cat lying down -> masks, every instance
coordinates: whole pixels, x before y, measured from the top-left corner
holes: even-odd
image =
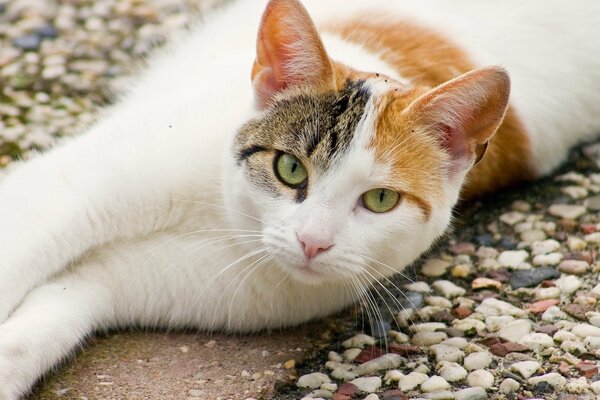
[[[307,10],[296,0],[244,0],[223,7],[175,47],[158,54],[132,90],[86,133],[16,167],[0,186],[0,400],[20,399],[42,375],[96,331],[131,326],[246,332],[297,324],[333,313],[354,302],[371,283],[400,271],[446,231],[458,197],[470,198],[549,173],[564,160],[569,148],[600,133],[600,36],[596,31],[600,2],[581,0],[577,8],[560,0],[443,2],[434,0],[408,1],[306,0]]]

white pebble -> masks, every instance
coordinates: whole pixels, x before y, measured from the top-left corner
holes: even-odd
[[[318,372],[308,374],[304,375],[299,378],[296,385],[302,388],[309,388],[314,389],[319,388],[322,384],[331,382],[331,379],[325,374]]]
[[[363,378],[358,378],[351,381],[351,383],[355,385],[361,391],[371,393],[376,391],[382,386],[382,381],[380,377],[361,377]]]
[[[540,255],[555,252],[560,248],[560,243],[553,239],[548,239],[548,240],[532,242],[531,247],[532,253],[535,257],[535,255]]]
[[[505,340],[513,342],[517,342],[526,335],[530,333],[532,329],[531,321],[523,319],[519,319],[508,323],[498,331],[497,335],[501,338]]]
[[[585,241],[577,237],[573,236],[569,236],[567,240],[567,245],[570,251],[580,251],[586,248],[587,244]]]
[[[457,319],[452,322],[453,327],[462,331],[466,331],[469,330],[474,329],[478,332],[485,331],[486,327],[485,323],[479,320],[472,318],[466,318],[461,320]]]
[[[491,316],[508,315],[516,317],[524,317],[527,313],[523,310],[508,303],[491,297],[485,299],[479,306],[475,308],[475,311],[481,314],[485,317]]]
[[[590,336],[585,338],[583,342],[586,347],[589,351],[594,352],[598,350],[600,350],[600,337],[594,337]]]
[[[532,261],[534,265],[539,266],[553,266],[559,264],[563,259],[563,254],[555,252],[553,253],[545,254],[541,254],[534,257]]]
[[[375,339],[368,335],[364,334],[358,334],[346,340],[341,343],[345,348],[353,348],[357,347],[359,348],[363,348],[367,345],[375,345]]]
[[[327,390],[331,392],[335,392],[337,390],[338,386],[337,384],[333,383],[325,383],[320,386],[320,389]]]
[[[567,383],[566,378],[559,374],[554,372],[538,376],[532,377],[527,380],[528,384],[533,386],[541,382],[546,382],[552,386],[556,388],[557,387],[563,386]]]
[[[492,358],[490,354],[486,352],[476,352],[472,353],[465,357],[463,364],[465,368],[469,371],[487,368],[490,364],[492,362]]]
[[[363,399],[364,400],[379,400],[379,396],[376,394],[372,393],[370,394]]]
[[[446,381],[451,382],[456,382],[465,379],[467,375],[467,371],[462,366],[457,363],[453,362],[449,362],[445,361],[443,365],[438,371],[441,377],[443,377]]]
[[[344,366],[340,366],[332,371],[330,374],[333,378],[344,381],[349,381],[353,379],[357,378],[357,374],[350,370],[346,367]]]
[[[361,353],[361,349],[357,348],[350,348],[352,349],[345,350],[342,354],[344,360],[348,361],[352,361]]]
[[[421,384],[420,387],[421,391],[428,393],[443,390],[450,388],[450,384],[441,376],[434,375]]]
[[[467,384],[472,387],[481,387],[485,389],[492,387],[494,383],[494,378],[493,374],[485,370],[480,369],[471,372],[467,377]]]
[[[600,327],[597,327],[589,324],[581,323],[583,324],[578,324],[572,328],[571,332],[581,338],[584,338],[588,336],[599,337],[600,337]]]
[[[440,329],[443,329],[447,327],[444,323],[436,322],[428,322],[426,323],[414,324],[409,327],[410,331],[415,333],[422,332],[434,332]]]
[[[515,380],[511,378],[507,378],[500,384],[499,389],[501,393],[505,394],[509,394],[515,392],[520,388],[520,383]]]
[[[510,369],[515,372],[519,373],[522,377],[526,379],[533,375],[542,366],[538,362],[534,361],[520,361],[522,362],[517,362],[511,365]]]
[[[558,320],[562,320],[567,318],[566,314],[560,310],[560,308],[556,306],[553,306],[549,308],[542,314],[541,320],[548,322],[553,322]]]
[[[412,390],[428,379],[428,376],[425,374],[416,372],[412,372],[407,375],[400,378],[398,385],[399,389],[404,392],[407,392]]]
[[[469,343],[465,338],[459,337],[453,337],[447,339],[440,343],[440,344],[448,346],[455,347],[461,349],[465,348]]]
[[[420,281],[412,283],[403,285],[405,286],[403,287],[409,291],[427,293],[431,292],[432,290],[428,283],[427,283],[423,281]]]
[[[322,389],[318,389],[310,393],[308,397],[312,399],[332,399],[334,394],[330,391]]]
[[[384,380],[386,384],[390,384],[392,382],[398,382],[401,378],[405,376],[401,371],[397,370],[390,370],[385,375],[383,380]]]
[[[410,340],[409,336],[401,332],[390,330],[388,334],[395,342],[400,343],[406,343]]]
[[[506,224],[511,226],[516,224],[526,219],[526,215],[518,211],[511,211],[500,215],[499,220],[500,218],[500,221]]]
[[[560,278],[555,281],[556,286],[564,293],[568,294],[573,293],[579,289],[583,284],[582,280],[578,277],[573,275],[567,275],[563,274]]]
[[[548,209],[548,213],[556,217],[568,219],[572,219],[574,220],[578,218],[582,215],[586,213],[586,208],[580,205],[558,204],[552,204]]]
[[[454,400],[483,400],[487,399],[487,395],[485,389],[481,387],[473,387],[469,388],[463,389],[454,393]]]
[[[518,343],[528,347],[530,349],[536,351],[541,351],[546,348],[554,346],[554,342],[553,338],[546,334],[534,332],[535,333],[530,333],[524,336],[520,339]]]
[[[436,357],[436,362],[445,361],[455,362],[459,362],[463,360],[464,355],[463,351],[455,347],[442,345],[441,344],[437,344],[430,347],[430,349]]]
[[[590,387],[594,394],[599,395],[600,395],[600,380],[598,381],[592,382],[590,385]]]
[[[495,332],[511,321],[515,320],[515,318],[511,316],[490,316],[485,319],[485,323],[487,328],[489,332]]]
[[[418,346],[429,346],[440,343],[447,338],[447,334],[443,332],[417,332],[411,339],[411,343],[412,343]]]
[[[447,261],[440,259],[434,259],[436,258],[427,260],[421,269],[422,274],[429,277],[438,277],[444,275],[451,264]]]
[[[589,389],[589,383],[588,385],[587,380],[584,376],[576,379],[570,379],[566,386],[566,391],[573,394],[581,394],[588,393]]]
[[[435,306],[443,308],[451,308],[452,306],[452,302],[448,299],[444,297],[440,296],[430,296],[425,298],[425,302],[429,305],[431,306]]]
[[[363,363],[356,367],[354,371],[359,376],[373,373],[374,372],[382,370],[387,370],[397,368],[401,363],[404,358],[397,354],[390,353],[368,361]]]
[[[432,283],[432,287],[446,298],[452,298],[462,296],[466,293],[466,290],[456,285],[450,281],[446,280],[438,280]]]
[[[550,287],[546,288],[536,288],[534,291],[534,295],[536,300],[556,299],[560,298],[561,292],[559,288],[555,287]]]
[[[584,236],[584,240],[589,243],[596,244],[600,244],[600,232],[593,232],[595,233],[588,234]]]
[[[504,267],[509,267],[516,268],[529,257],[528,251],[520,250],[506,250],[499,254],[497,261]]]
[[[340,363],[344,361],[343,357],[341,355],[334,351],[330,351],[328,354],[328,360],[336,362],[340,362]]]

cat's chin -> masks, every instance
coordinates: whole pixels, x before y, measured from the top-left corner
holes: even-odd
[[[301,283],[311,285],[317,285],[338,280],[339,276],[333,273],[326,267],[314,262],[309,264],[305,262],[301,263],[296,263],[284,262],[278,261],[279,267],[295,281]]]

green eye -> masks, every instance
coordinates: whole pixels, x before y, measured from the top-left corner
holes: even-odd
[[[376,213],[382,213],[387,212],[394,208],[398,203],[400,198],[400,194],[395,191],[383,188],[377,188],[379,189],[374,189],[367,192],[362,195],[362,200],[365,207],[369,210]]]
[[[297,187],[305,183],[308,177],[308,173],[302,163],[295,157],[287,153],[283,153],[278,156],[275,162],[275,171],[278,178],[285,184],[291,187]]]

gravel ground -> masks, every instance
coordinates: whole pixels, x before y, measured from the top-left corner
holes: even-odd
[[[600,174],[596,173],[599,150],[595,145],[584,148],[589,160],[576,150],[570,163],[556,177],[460,209],[458,227],[429,256],[406,271],[407,277],[395,279],[372,293],[376,307],[365,301],[344,316],[275,336],[235,338],[171,334],[125,333],[94,339],[95,344],[40,388],[31,399],[158,398],[246,398],[262,396],[283,399],[319,398],[385,400],[413,398],[440,399],[600,399],[600,314],[597,303],[600,298],[598,251],[600,244]],[[52,144],[60,137],[76,134],[93,122],[97,108],[111,101],[111,93],[118,92],[132,67],[172,32],[184,28],[216,0],[15,0],[0,2],[0,168]]]

